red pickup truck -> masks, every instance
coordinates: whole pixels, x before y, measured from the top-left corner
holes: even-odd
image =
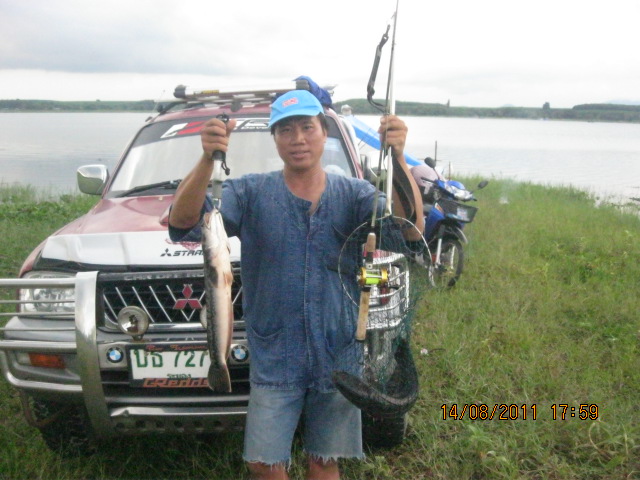
[[[230,362],[233,394],[216,394],[206,387],[207,356],[206,334],[198,318],[204,295],[201,245],[197,243],[173,243],[167,233],[168,212],[177,186],[201,155],[200,126],[209,118],[224,113],[238,121],[227,160],[232,176],[281,169],[281,163],[268,127],[269,105],[280,90],[229,92],[207,91],[191,95],[181,86],[174,101],[159,105],[158,113],[138,129],[112,173],[103,165],[89,165],[77,169],[78,186],[83,193],[102,196],[93,209],[44,240],[25,261],[19,279],[0,280],[0,288],[18,288],[17,312],[7,321],[0,342],[0,364],[4,377],[22,395],[26,419],[38,428],[50,448],[70,455],[93,449],[100,438],[151,433],[210,433],[243,428],[249,393],[248,371],[251,355],[247,346],[242,314],[239,240],[231,238],[234,277],[233,296],[235,320]],[[323,160],[326,170],[363,179],[365,171],[352,125],[331,109],[325,109],[330,129]],[[364,438],[373,444],[392,445],[403,440],[407,416],[393,419],[365,418]]]

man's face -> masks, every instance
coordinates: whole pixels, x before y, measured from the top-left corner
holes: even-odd
[[[274,136],[278,152],[285,164],[285,167],[297,171],[303,171],[314,167],[320,164],[327,136],[318,117],[314,116],[298,116],[283,120],[275,125],[275,129]]]

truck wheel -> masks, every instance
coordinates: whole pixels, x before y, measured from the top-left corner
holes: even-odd
[[[363,436],[363,443],[370,448],[391,448],[401,444],[403,442],[407,429],[407,414],[396,417],[386,418],[379,418],[373,417],[362,412]]]
[[[32,399],[32,410],[39,430],[48,448],[64,457],[71,457],[87,455],[93,453],[95,449],[90,434],[90,425],[86,414],[81,406],[61,404],[55,402]]]

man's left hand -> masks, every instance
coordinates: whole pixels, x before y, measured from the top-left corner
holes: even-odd
[[[386,144],[392,148],[392,155],[397,159],[403,158],[403,155],[408,129],[405,123],[398,117],[394,115],[389,115],[381,118],[379,132],[382,144]]]

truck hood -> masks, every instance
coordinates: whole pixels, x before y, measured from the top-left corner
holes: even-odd
[[[197,242],[171,242],[167,231],[169,209],[173,196],[149,196],[143,197],[103,199],[84,216],[69,224],[48,238],[41,246],[40,258],[87,265],[171,267],[177,265],[188,265],[201,266],[203,261],[201,244]],[[240,257],[240,243],[237,237],[231,237],[230,242],[232,261],[238,261]]]

